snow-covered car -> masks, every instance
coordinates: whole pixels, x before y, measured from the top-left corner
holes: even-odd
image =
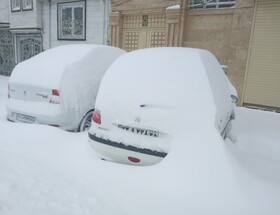
[[[92,117],[92,124],[89,130],[89,142],[92,148],[100,154],[102,158],[119,163],[141,165],[150,165],[158,163],[169,153],[174,135],[181,129],[187,135],[189,127],[195,128],[203,135],[203,129],[215,126],[217,131],[223,138],[233,112],[229,82],[215,57],[208,51],[199,49],[166,47],[167,48],[158,48],[144,49],[124,54],[113,63],[104,76],[100,86],[95,105],[95,110]]]
[[[8,90],[7,117],[8,121],[18,122],[44,124],[55,126],[70,131],[83,131],[89,128],[91,122],[91,118],[94,108],[94,104],[101,80],[104,74],[113,61],[125,52],[120,49],[108,46],[101,45],[79,44],[74,45],[65,45],[50,49],[18,64],[14,69],[9,80]]]

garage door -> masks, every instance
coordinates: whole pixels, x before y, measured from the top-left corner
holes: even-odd
[[[127,51],[132,51],[138,49],[152,47],[161,47],[166,45],[166,21],[165,14],[150,14],[146,15],[140,14],[135,14],[131,15],[125,15],[123,21],[123,42],[122,47]]]
[[[251,43],[251,47],[248,62],[247,73],[244,91],[243,104],[245,105],[262,106],[275,109],[280,109],[280,0],[258,0],[256,7],[255,18]]]

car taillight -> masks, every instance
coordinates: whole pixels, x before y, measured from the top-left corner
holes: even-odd
[[[98,124],[101,124],[101,114],[100,110],[96,109],[95,109],[92,116],[92,121]]]
[[[57,96],[61,95],[60,94],[59,90],[55,89],[52,90],[52,95]]]
[[[60,104],[60,96],[59,98],[60,94],[60,91],[57,89],[52,89],[52,95],[50,99],[50,103],[55,104]]]

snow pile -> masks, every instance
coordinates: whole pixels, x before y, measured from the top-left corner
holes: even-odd
[[[0,148],[0,214],[21,214],[26,215],[38,213],[41,214],[55,214],[59,215],[64,214],[104,214],[104,206],[103,197],[99,196],[100,188],[92,184],[96,176],[94,164],[100,162],[87,145],[87,137],[86,133],[69,133],[62,130],[47,126],[6,122],[1,120],[0,125],[0,133],[1,137]]]
[[[272,112],[266,111],[260,111],[252,109],[239,108],[238,116],[238,120],[239,124],[234,123],[230,132],[228,136],[229,136],[240,150],[260,156],[266,158],[276,161],[280,161],[280,142],[280,132],[277,132],[277,126],[279,126],[280,114]],[[247,126],[245,130],[241,129]]]
[[[8,151],[0,151],[0,161],[1,165],[0,180],[1,178],[0,188],[1,192],[0,197],[0,214],[53,214],[51,215],[71,214],[76,215],[95,210],[99,203],[97,197],[92,195],[93,192],[90,188],[74,182],[51,170],[45,165],[39,162]]]
[[[177,5],[173,5],[166,8],[168,10],[180,9],[181,8],[180,4],[175,4]]]
[[[96,97],[102,78],[104,74],[108,68],[116,58],[126,52],[122,50],[114,47],[93,45],[83,45],[82,48],[85,46],[91,48],[88,54],[78,61],[73,62],[65,67],[64,72],[62,75],[59,88],[60,88],[63,94],[64,106],[65,109],[73,109],[80,112],[84,115],[91,109],[93,109]],[[79,115],[79,121],[82,116]]]
[[[242,108],[238,108],[238,113],[235,121],[233,121],[232,127],[228,135],[229,139],[233,144],[228,144],[233,151],[239,162],[251,172],[257,175],[262,178],[268,179],[273,181],[280,182],[280,146],[279,142],[280,136],[279,130],[280,122],[280,114],[267,111],[262,111],[250,109]]]

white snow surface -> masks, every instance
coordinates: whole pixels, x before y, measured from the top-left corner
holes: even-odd
[[[175,4],[177,5],[170,6],[165,9],[172,9],[170,10],[175,9],[180,9],[181,8],[180,4]]]
[[[67,73],[66,71],[61,79],[60,86],[63,92],[63,98],[65,101],[64,108],[73,108],[76,110],[80,110],[84,115],[89,110],[94,107],[96,96],[103,76],[106,71],[111,64],[113,62],[121,55],[126,52],[122,50],[114,47],[98,45],[85,45],[85,44],[81,47],[89,47],[91,53],[86,56],[82,59],[78,61],[67,66]],[[76,49],[75,45],[74,47],[75,51]]]
[[[202,134],[199,130],[186,137],[183,132],[178,132],[174,137],[172,150],[163,161],[156,165],[148,167],[140,167],[121,165],[100,160],[97,154],[89,147],[87,133],[70,133],[56,128],[40,125],[36,125],[12,123],[5,120],[5,112],[7,85],[8,78],[0,76],[0,207],[0,214],[18,215],[45,214],[57,215],[82,214],[112,214],[116,215],[133,214],[192,214],[203,215],[207,214],[224,215],[248,214],[261,215],[265,214],[274,215],[280,215],[280,151],[279,142],[280,114],[242,108],[237,108],[236,120],[232,124],[232,128],[228,139],[224,142],[217,132],[210,131]]]

